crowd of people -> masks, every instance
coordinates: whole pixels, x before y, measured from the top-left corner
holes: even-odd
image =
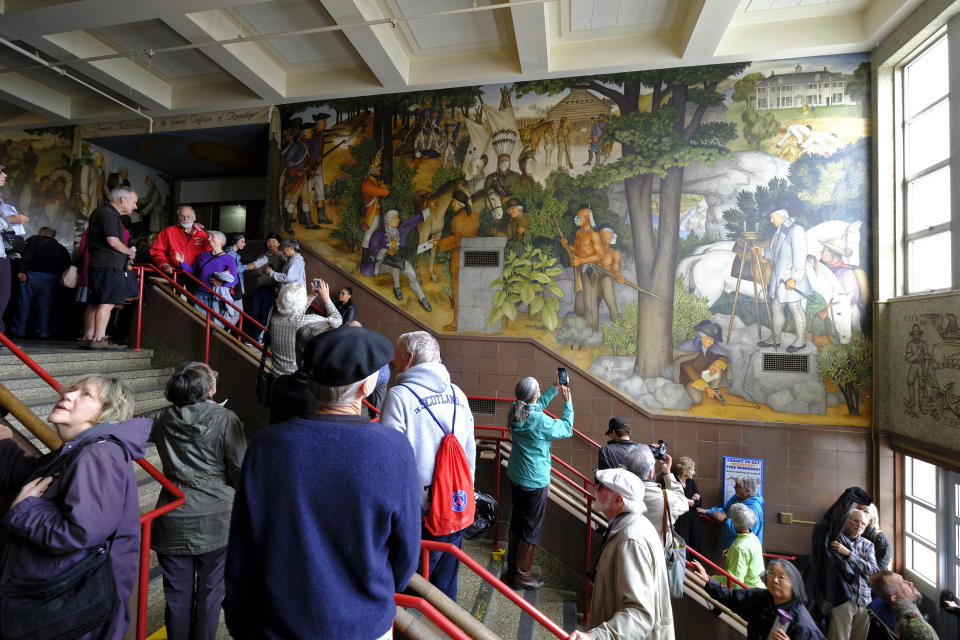
[[[218,373],[202,362],[186,363],[166,383],[168,407],[134,419],[134,393],[122,378],[86,375],[67,387],[48,418],[65,444],[42,458],[26,456],[7,427],[0,427],[0,485],[15,495],[3,519],[4,536],[0,541],[0,584],[8,594],[11,585],[61,584],[65,570],[89,572],[87,583],[99,580],[100,607],[86,606],[86,591],[66,618],[86,638],[122,638],[130,623],[128,604],[137,570],[139,504],[131,459],[142,457],[147,441],[155,443],[166,475],[186,496],[185,504],[155,520],[152,541],[163,577],[166,631],[171,639],[213,640],[223,608],[233,638],[328,637],[372,640],[392,637],[394,598],[426,559],[431,583],[456,602],[459,562],[454,555],[433,551],[421,558],[421,539],[461,546],[464,528],[440,526],[442,509],[470,521],[477,456],[473,416],[465,394],[452,382],[435,337],[423,330],[400,335],[396,343],[359,325],[350,286],[332,293],[322,278],[308,279],[297,241],[269,235],[260,258],[244,263],[245,237],[201,228],[191,207],[178,208],[178,224],[162,230],[149,248],[149,260],[168,275],[182,269],[209,287],[193,286],[199,310],[231,322],[245,296],[271,347],[270,425],[248,440],[237,414],[216,401]],[[634,443],[628,420],[614,416],[598,454],[595,504],[608,522],[594,569],[588,630],[572,632],[570,639],[674,638],[671,576],[679,547],[700,550],[702,518],[719,524],[725,573],[710,574],[692,559],[693,574],[712,599],[745,619],[748,640],[921,638],[932,631],[915,608],[920,594],[910,582],[890,571],[891,545],[879,527],[872,497],[855,486],[842,494],[814,528],[806,576],[783,557],[763,563],[764,502],[755,478],[735,477],[732,497],[721,507],[703,508],[692,457],[671,458],[664,443]],[[123,348],[106,336],[112,311],[130,297],[130,266],[138,256],[123,222],[139,203],[136,192],[123,186],[111,190],[108,203],[92,211],[80,250],[72,261],[47,228],[18,247],[20,292],[13,335],[25,335],[31,317],[36,337],[50,335],[50,291],[68,266],[76,267],[85,311],[81,349]],[[518,380],[506,422],[512,442],[507,466],[512,503],[504,582],[516,589],[538,590],[544,583],[532,569],[542,534],[550,485],[552,441],[573,436],[574,398],[564,370],[546,390],[534,376]],[[40,603],[5,600],[0,637],[21,637],[24,625],[49,625]],[[25,223],[24,216],[2,215],[3,230]],[[557,419],[545,409],[559,395],[563,404]],[[168,505],[175,497],[164,489],[156,506]],[[0,252],[0,283],[10,258]],[[372,421],[365,404],[381,411],[379,422]],[[322,313],[309,312],[318,298]]]

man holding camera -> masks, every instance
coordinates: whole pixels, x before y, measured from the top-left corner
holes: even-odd
[[[665,540],[665,547],[672,545],[672,533],[663,530],[665,505],[669,505],[671,524],[676,522],[677,518],[690,509],[682,486],[671,472],[672,458],[666,451],[666,443],[661,440],[656,445],[640,446],[634,447],[624,460],[623,467],[632,472],[643,480],[645,491],[643,500],[646,507],[645,515]],[[662,486],[656,482],[656,471],[657,461],[661,461]]]

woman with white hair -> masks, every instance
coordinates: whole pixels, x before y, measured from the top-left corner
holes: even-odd
[[[743,503],[732,504],[729,510],[729,518],[738,534],[733,543],[729,548],[725,557],[725,570],[735,578],[744,583],[748,588],[763,587],[761,576],[764,570],[762,546],[756,535],[752,533],[751,529],[756,523],[757,518],[753,511]],[[722,575],[714,575],[713,579],[726,585],[726,577]],[[732,583],[730,588],[741,588],[737,583]]]
[[[507,470],[512,486],[512,508],[507,558],[508,568],[503,580],[513,588],[538,589],[544,584],[531,573],[535,550],[541,535],[550,480],[552,440],[572,437],[574,415],[570,386],[561,385],[558,376],[557,383],[541,394],[539,383],[534,377],[527,377],[519,381],[515,388],[516,401],[509,407],[508,422],[513,444]],[[564,401],[563,411],[560,419],[550,418],[543,410],[559,392]]]
[[[317,289],[312,284],[309,296],[304,285],[297,283],[289,284],[281,288],[277,298],[275,309],[270,322],[271,361],[274,378],[297,372],[296,351],[297,332],[307,324],[316,323],[325,325],[325,330],[337,328],[343,323],[340,315],[330,298],[329,287],[325,281],[319,279]],[[327,315],[306,314],[314,299],[319,296]]]
[[[236,283],[238,275],[236,261],[225,249],[226,239],[225,234],[212,230],[207,232],[207,239],[211,250],[202,252],[197,258],[192,265],[184,261],[183,254],[177,252],[175,256],[183,270],[191,274],[210,289],[202,286],[196,286],[193,293],[200,301],[221,315],[226,315],[225,311],[229,308],[221,299],[218,294],[210,290],[222,287],[228,287]],[[207,311],[198,305],[198,310]]]
[[[733,543],[737,534],[732,521],[729,518],[729,509],[733,504],[742,503],[749,507],[757,516],[757,520],[751,529],[762,544],[763,538],[763,497],[758,494],[758,486],[756,478],[742,476],[734,479],[734,489],[735,495],[729,499],[723,508],[698,509],[698,512],[708,515],[722,524],[722,549],[728,549]]]
[[[41,457],[28,456],[13,440],[10,428],[0,425],[0,487],[19,493],[0,523],[6,534],[0,552],[0,584],[20,596],[42,587],[49,592],[45,600],[26,604],[22,598],[5,601],[0,633],[4,637],[67,637],[85,640],[120,640],[130,625],[129,602],[138,570],[140,533],[137,479],[130,461],[142,457],[152,420],[133,417],[134,391],[118,378],[87,374],[65,388],[47,420],[54,426],[64,446]],[[50,597],[64,582],[64,573],[76,570],[100,597],[96,601],[88,597],[71,597],[60,589],[60,597]]]

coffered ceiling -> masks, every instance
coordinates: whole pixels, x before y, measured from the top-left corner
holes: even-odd
[[[745,60],[761,60],[870,50],[922,0],[51,0],[0,0],[0,129],[127,119],[132,113],[106,96],[153,116],[450,86]]]

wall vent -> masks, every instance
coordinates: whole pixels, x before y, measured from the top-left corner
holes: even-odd
[[[496,413],[496,401],[484,399],[468,399],[468,403],[472,413],[477,414],[477,413],[495,415]]]
[[[809,356],[805,354],[763,353],[762,368],[763,371],[769,371],[795,373],[808,373],[809,369]]]
[[[468,250],[464,252],[464,267],[500,267],[499,251]]]

